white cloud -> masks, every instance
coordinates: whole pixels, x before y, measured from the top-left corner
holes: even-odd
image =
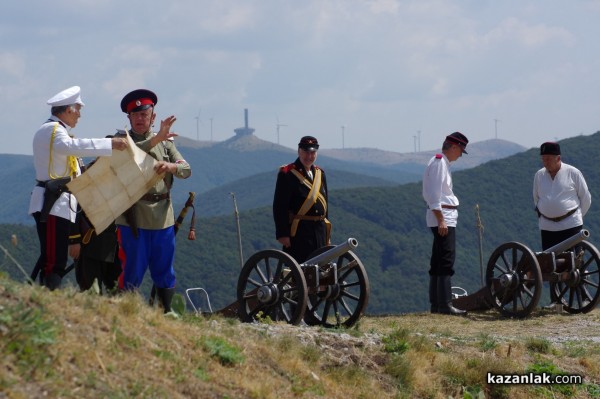
[[[144,86],[158,92],[161,112],[176,113],[178,130],[185,135],[196,138],[196,117],[202,108],[204,139],[209,118],[214,116],[215,139],[227,139],[241,123],[242,108],[249,107],[256,136],[273,141],[276,117],[288,125],[281,133],[282,144],[294,147],[298,135],[308,132],[323,136],[323,146],[340,146],[340,126],[346,126],[346,145],[412,150],[412,142],[401,137],[422,130],[424,148],[440,144],[435,135],[468,127],[475,140],[490,138],[494,119],[502,120],[502,133],[525,145],[537,145],[540,137],[552,128],[561,137],[598,130],[595,115],[600,79],[596,74],[600,63],[596,41],[600,28],[594,23],[600,12],[597,1],[518,0],[494,1],[470,0],[184,0],[161,2],[99,0],[33,0],[29,2],[7,2],[0,17],[0,107],[15,118],[4,123],[2,152],[30,152],[30,137],[46,114],[45,100],[62,88],[79,83],[88,105],[77,131],[104,132],[124,123],[117,104],[127,91]],[[32,134],[9,139],[9,133],[26,126]],[[559,108],[550,119],[542,116]]]

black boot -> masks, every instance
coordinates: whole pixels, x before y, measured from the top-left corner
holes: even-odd
[[[171,305],[175,290],[174,288],[158,288],[156,289],[157,295],[164,310],[164,313],[168,313],[171,312]]]
[[[439,276],[434,275],[430,275],[429,290],[429,299],[431,306],[430,312],[433,313],[439,313],[438,305],[437,284],[437,277]]]
[[[51,273],[45,276],[44,275],[43,283],[45,287],[52,291],[60,287],[61,286],[62,278],[60,274],[56,273]]]
[[[467,314],[467,311],[456,308],[452,305],[451,278],[451,276],[445,275],[443,276],[438,276],[438,288],[437,292],[438,298],[438,309],[439,313],[453,315],[459,315],[463,316]]]

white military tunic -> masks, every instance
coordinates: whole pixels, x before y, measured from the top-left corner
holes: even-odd
[[[431,158],[424,172],[422,188],[422,195],[428,206],[426,213],[426,221],[428,227],[438,227],[437,219],[431,210],[440,210],[448,227],[456,227],[457,223],[458,213],[458,209],[452,209],[442,208],[443,205],[459,206],[459,199],[454,195],[453,190],[452,178],[450,170],[450,163],[447,157],[443,154],[437,154]]]
[[[40,127],[33,138],[33,155],[36,177],[36,181],[46,181],[52,178],[69,176],[70,171],[68,163],[68,156],[85,157],[108,156],[112,155],[112,142],[110,138],[92,139],[76,139],[69,135],[70,128],[63,126],[56,116],[51,116],[49,120]],[[77,199],[71,194],[63,192],[51,209],[50,214],[75,222],[77,206]],[[43,206],[45,187],[34,186],[32,193],[29,208],[29,214],[41,211]],[[56,126],[52,148],[52,154],[50,154],[50,142],[55,126]],[[76,175],[82,174],[77,164],[77,166]]]
[[[583,218],[591,206],[591,196],[584,178],[581,172],[576,168],[561,161],[561,166],[553,180],[548,171],[544,168],[539,169],[534,177],[533,192],[533,198],[536,206],[542,214],[551,218],[560,217],[566,214],[571,210],[577,208],[573,214],[558,222],[550,221],[542,215],[539,219],[539,226],[540,230],[552,231],[560,231],[583,225]]]

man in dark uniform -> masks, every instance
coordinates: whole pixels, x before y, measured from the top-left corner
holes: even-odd
[[[94,280],[97,280],[99,290],[101,295],[104,292],[103,288],[110,294],[116,287],[117,282],[122,271],[118,257],[117,228],[114,222],[97,236],[94,230],[87,231],[88,234],[82,237],[82,243],[80,257],[77,261],[75,268],[76,274],[76,279],[81,291],[87,291],[92,287]]]
[[[311,253],[317,249],[329,244],[330,240],[330,224],[327,218],[328,214],[327,201],[328,192],[325,172],[314,164],[319,146],[317,139],[311,136],[303,136],[298,145],[298,157],[295,162],[281,167],[278,173],[273,203],[273,214],[276,230],[276,238],[283,246],[283,251],[291,255],[299,264],[307,260]]]

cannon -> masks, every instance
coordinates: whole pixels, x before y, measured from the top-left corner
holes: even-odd
[[[350,237],[346,242],[336,246],[327,246],[314,251],[306,262],[299,264],[288,254],[279,250],[262,250],[252,255],[243,265],[237,284],[237,302],[229,306],[224,314],[236,313],[242,321],[247,322],[269,318],[274,321],[283,321],[297,326],[303,319],[307,325],[321,325],[327,327],[343,326],[350,327],[356,323],[367,307],[370,289],[367,274],[359,258],[351,251],[359,245],[356,239]]]
[[[600,254],[597,248],[586,240],[590,237],[589,231],[584,229],[577,234],[558,244],[542,252],[534,253],[524,245],[518,242],[507,242],[495,249],[488,261],[485,278],[486,285],[477,293],[453,300],[453,304],[461,309],[472,310],[495,307],[503,316],[521,318],[531,314],[538,304],[544,282],[549,283],[551,300],[570,313],[587,313],[596,307],[600,298]]]

